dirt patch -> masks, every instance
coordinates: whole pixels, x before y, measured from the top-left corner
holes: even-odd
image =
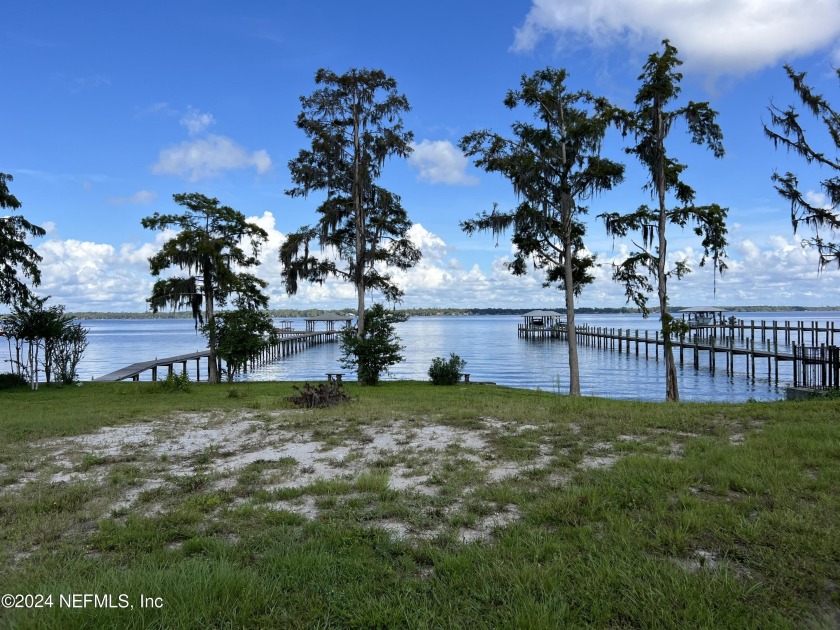
[[[476,483],[499,484],[550,468],[556,457],[567,453],[539,434],[544,427],[486,417],[468,427],[447,425],[430,419],[422,427],[416,420],[358,427],[288,429],[282,420],[296,411],[280,412],[267,421],[264,415],[249,411],[227,414],[221,412],[185,414],[156,421],[104,428],[91,434],[41,441],[28,446],[25,465],[16,473],[6,466],[7,484],[0,493],[7,496],[23,490],[30,483],[66,484],[87,483],[106,485],[110,502],[104,515],[136,510],[148,516],[174,507],[184,493],[217,492],[228,505],[249,503],[259,490],[259,505],[299,514],[310,521],[320,518],[335,502],[316,502],[326,484],[334,487],[326,492],[344,497],[359,479],[372,492],[384,490],[405,494],[412,502],[446,501],[448,517],[458,513]],[[458,538],[466,541],[487,540],[493,531],[520,518],[516,506],[506,505],[461,531]],[[581,470],[610,468],[619,458],[609,441],[590,444],[576,467]],[[382,527],[395,537],[428,536],[435,534],[395,520],[385,521]],[[529,447],[512,449],[507,458],[499,437],[515,436]],[[568,484],[575,470],[551,473],[550,483],[557,488]],[[107,484],[116,471],[128,469],[120,484]],[[645,436],[621,435],[619,441],[643,441]],[[383,486],[377,491],[376,476],[381,472]],[[571,422],[569,429],[577,434],[582,429]],[[151,502],[144,493],[159,491]],[[275,493],[278,500],[266,499],[265,493]]]

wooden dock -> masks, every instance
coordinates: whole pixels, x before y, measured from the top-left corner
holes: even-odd
[[[158,380],[160,368],[165,368],[167,376],[173,374],[177,366],[181,366],[181,373],[187,373],[188,365],[195,360],[195,381],[202,381],[201,365],[204,360],[209,360],[209,348],[201,351],[164,358],[138,362],[94,379],[95,382],[112,382],[130,379],[138,382],[141,375],[150,370],[152,382]],[[336,340],[336,336],[340,332],[333,330],[302,332],[285,329],[278,330],[279,338],[277,342],[267,347],[259,356],[254,358],[250,364],[251,368],[270,363],[318,344]],[[219,359],[219,373],[223,375],[223,361]]]
[[[766,360],[767,378],[779,383],[779,365],[788,362],[792,363],[793,386],[818,389],[840,387],[840,351],[835,344],[835,334],[840,341],[840,328],[833,322],[822,323],[749,321],[740,321],[695,329],[692,334],[671,339],[671,346],[680,365],[685,364],[687,352],[695,367],[699,369],[702,355],[707,354],[709,368],[713,373],[717,368],[719,355],[723,355],[723,362],[727,375],[735,374],[737,364],[742,362],[747,377],[754,379]],[[645,331],[616,328],[592,327],[586,324],[575,327],[578,344],[640,356],[659,358],[659,348],[665,345],[660,331]],[[566,324],[560,323],[548,328],[533,330],[519,324],[519,336],[568,339],[569,332]]]

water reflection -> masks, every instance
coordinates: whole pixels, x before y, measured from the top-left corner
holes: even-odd
[[[427,371],[432,359],[439,356],[447,358],[452,351],[465,359],[472,381],[487,381],[509,386],[563,392],[568,390],[568,365],[567,342],[555,339],[522,339],[517,336],[517,326],[522,320],[516,316],[475,316],[471,317],[414,317],[396,326],[405,347],[405,362],[394,367],[390,379],[428,380]],[[88,320],[83,323],[90,328],[90,344],[80,369],[83,381],[139,361],[193,352],[206,347],[205,339],[196,332],[192,320]],[[625,399],[663,400],[665,388],[664,363],[661,357],[645,359],[643,347],[638,358],[633,348],[629,354],[580,345],[581,388],[584,394]],[[708,353],[701,353],[700,369],[694,370],[692,352],[686,351],[686,364],[678,367],[681,398],[685,400],[743,401],[748,399],[771,400],[783,397],[785,384],[792,380],[791,363],[781,363],[779,387],[767,377],[766,363],[757,362],[759,376],[754,380],[745,378],[745,360],[738,358],[735,376],[727,376],[723,360],[719,356],[717,373],[712,375],[708,367]],[[338,343],[328,343],[285,358],[241,376],[246,380],[323,380],[326,373],[340,369]],[[655,318],[645,319],[635,315],[578,315],[579,323],[599,327],[654,331],[659,325]],[[778,319],[817,321],[836,320],[837,313],[775,314]],[[750,314],[757,320],[770,318],[770,314]],[[295,321],[295,328],[303,329],[303,321]],[[188,365],[189,372],[194,378],[194,365]]]

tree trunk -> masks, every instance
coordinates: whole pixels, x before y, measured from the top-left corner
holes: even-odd
[[[364,208],[363,208],[360,156],[361,149],[360,128],[360,121],[359,117],[361,106],[356,100],[354,104],[353,119],[353,140],[354,144],[353,167],[352,198],[355,223],[356,262],[357,316],[357,339],[361,340],[364,336],[365,322],[365,246],[366,242]]]
[[[203,282],[204,286],[205,314],[205,320],[209,329],[208,342],[209,353],[208,366],[208,382],[212,384],[216,384],[220,383],[220,377],[216,354],[216,347],[217,343],[214,317],[214,300],[212,278],[208,265],[205,265]]]
[[[679,401],[679,392],[676,368],[672,347],[670,325],[670,317],[668,313],[667,286],[667,278],[665,268],[665,258],[667,243],[665,237],[665,229],[663,225],[665,221],[664,212],[660,212],[660,219],[658,277],[658,292],[663,340],[663,355],[665,360],[666,378],[666,401]]]
[[[561,204],[561,214],[564,233],[563,237],[564,255],[564,277],[569,353],[569,396],[577,396],[581,394],[580,385],[579,366],[575,325],[573,264],[572,221],[572,208],[573,200],[564,195]]]
[[[31,388],[33,391],[38,389],[39,384],[38,381],[38,369],[37,365],[38,359],[38,353],[39,345],[30,341],[29,348],[30,375],[31,379]]]
[[[657,101],[657,163],[656,182],[659,204],[657,278],[661,325],[663,340],[663,354],[665,362],[666,376],[666,401],[679,402],[679,392],[676,369],[671,342],[670,319],[668,311],[666,263],[667,251],[666,228],[667,221],[666,210],[666,187],[664,165],[664,138],[665,132],[661,106]]]

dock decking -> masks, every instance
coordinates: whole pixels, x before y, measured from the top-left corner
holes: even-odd
[[[139,382],[141,374],[151,370],[151,381],[157,381],[159,368],[167,368],[167,374],[173,374],[176,365],[182,365],[182,373],[187,373],[187,365],[195,360],[196,381],[201,380],[201,368],[202,360],[209,360],[209,349],[201,351],[158,359],[137,362],[104,375],[93,379],[94,382],[115,382],[129,379]],[[278,341],[268,347],[257,357],[251,362],[251,367],[266,364],[303,350],[314,345],[334,340],[339,332],[334,330],[302,332],[281,329],[277,331],[279,335]],[[219,359],[219,373],[222,373],[222,361]]]
[[[194,360],[196,361],[196,370],[199,370],[201,359],[209,358],[209,350],[197,352],[160,359],[138,362],[94,379],[95,382],[112,382],[130,379],[138,382],[140,374],[148,370],[152,370],[152,380],[157,381],[157,368],[164,367],[168,367],[168,374],[173,373],[174,365],[179,364],[183,364],[183,370],[186,371],[187,363]]]
[[[747,378],[756,379],[758,362],[767,361],[767,378],[779,383],[779,364],[792,362],[793,387],[823,389],[840,387],[840,350],[835,345],[835,334],[840,340],[840,329],[832,322],[821,325],[816,322],[761,322],[741,320],[735,323],[697,328],[692,334],[670,340],[677,361],[684,365],[686,350],[691,350],[694,368],[699,368],[701,353],[707,353],[709,369],[716,371],[718,354],[724,354],[726,375],[735,374],[736,359],[743,358]],[[642,351],[648,360],[652,348],[655,360],[659,358],[659,347],[666,345],[660,331],[643,331],[627,329],[594,327],[585,324],[574,328],[579,344],[628,353],[635,352],[637,358]],[[549,327],[518,326],[519,337],[553,338],[568,339],[569,331],[566,323],[562,322]]]

